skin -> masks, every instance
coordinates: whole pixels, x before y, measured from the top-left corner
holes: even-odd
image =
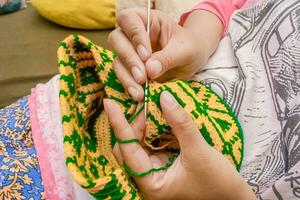
[[[174,134],[178,139],[181,151],[179,155],[171,167],[164,171],[155,172],[143,177],[132,177],[142,193],[144,198],[153,200],[180,199],[186,200],[193,199],[201,200],[207,199],[212,200],[216,199],[231,200],[251,200],[256,198],[250,187],[239,174],[231,163],[213,148],[208,145],[202,136],[190,117],[169,92],[163,92],[160,99],[160,102],[165,119],[172,129]],[[166,165],[170,154],[164,151],[154,152],[149,151],[139,143],[130,143],[128,144],[119,144],[115,150],[115,155],[121,165],[125,162],[130,169],[138,173],[145,172],[152,168],[157,168]],[[132,125],[129,125],[119,106],[113,100],[105,99],[104,106],[114,131],[117,137],[122,140],[127,140],[137,138],[141,139],[142,132],[144,127],[144,116],[140,115]]]
[[[213,14],[206,11],[194,11],[187,19],[183,27],[179,26],[164,14],[158,11],[152,10],[150,39],[146,32],[146,14],[144,9],[130,9],[119,12],[117,16],[119,27],[110,34],[109,41],[110,45],[119,54],[114,63],[114,68],[119,79],[130,94],[138,101],[143,101],[143,88],[146,78],[164,81],[174,77],[187,79],[192,77],[206,62],[215,50],[222,35],[222,22]],[[230,163],[218,152],[208,145],[189,116],[169,92],[163,92],[160,99],[162,110],[167,123],[171,126],[174,134],[178,139],[181,151],[178,157],[168,170],[152,173],[143,177],[132,177],[145,198],[153,200],[160,199],[207,199],[211,200],[218,199],[237,199],[250,200],[257,199],[249,186]],[[152,168],[157,168],[165,165],[170,155],[165,151],[154,152],[150,151],[140,143],[117,144],[113,152],[121,165],[125,161],[128,167],[138,173],[145,172]],[[104,106],[116,135],[119,139],[124,140],[137,138],[141,140],[145,129],[144,112],[130,125],[128,123],[118,105],[111,100],[105,98]]]
[[[218,18],[212,13],[205,11],[196,11],[191,14],[186,21],[183,27],[177,24],[165,14],[156,10],[152,11],[151,17],[150,40],[145,30],[146,22],[146,14],[144,9],[129,9],[118,12],[117,17],[118,23],[120,27],[113,31],[110,35],[108,40],[111,47],[117,52],[118,56],[114,63],[114,68],[119,79],[127,90],[135,100],[142,101],[144,93],[142,85],[146,82],[146,76],[150,79],[157,79],[160,81],[165,81],[172,78],[178,78],[189,79],[198,71],[200,67],[204,65],[210,56],[215,50],[218,44],[222,34],[222,24]]]

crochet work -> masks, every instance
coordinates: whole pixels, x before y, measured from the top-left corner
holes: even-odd
[[[110,125],[108,117],[103,108],[102,102],[103,98],[110,98],[117,102],[128,120],[132,119],[137,110],[137,103],[129,95],[117,78],[112,66],[116,54],[105,49],[97,46],[87,39],[77,35],[67,37],[61,44],[58,51],[59,69],[61,74],[60,83],[60,97],[66,159],[67,166],[72,176],[82,187],[86,189],[97,199],[142,199],[141,195],[128,174],[135,175],[127,166],[120,166],[112,152],[113,147],[118,141]],[[238,122],[228,106],[224,103],[220,97],[209,88],[199,82],[193,81],[174,80],[166,83],[149,82],[149,95],[147,123],[144,140],[147,145],[154,150],[164,149],[173,153],[179,153],[178,142],[163,117],[159,102],[161,92],[167,90],[173,95],[184,109],[189,113],[205,139],[209,144],[224,155],[239,171],[243,155],[243,134]],[[167,165],[159,169],[154,169],[150,172],[167,169],[173,162],[178,154],[174,154]]]

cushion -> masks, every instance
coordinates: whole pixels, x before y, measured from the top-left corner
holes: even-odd
[[[155,8],[162,11],[166,13],[176,21],[178,22],[181,15],[192,7],[195,3],[199,2],[199,0],[183,0],[185,1],[179,0],[155,0]]]
[[[128,8],[138,7],[142,7],[146,8],[147,6],[147,4],[148,0],[116,0],[117,10],[120,10]],[[156,0],[151,0],[151,8],[154,8],[154,1]]]
[[[32,0],[33,5],[42,16],[51,21],[66,27],[82,29],[104,29],[113,28],[115,25],[115,1],[113,0],[58,0]]]
[[[27,8],[11,14],[0,15],[0,62],[0,108],[10,105],[18,99],[30,93],[30,88],[35,87],[36,84],[46,82],[58,73],[56,55],[57,45],[65,36],[75,32],[84,35],[104,47],[108,47],[107,38],[111,30],[99,31],[76,30],[63,27],[53,23],[41,17],[32,6],[31,4],[27,4]]]
[[[24,0],[0,0],[0,14],[13,12],[23,8],[26,7],[26,1]]]
[[[199,0],[184,0],[186,1],[180,0],[151,0],[151,7],[154,9],[160,10],[167,14],[175,20],[173,21],[179,21],[179,19],[182,13],[183,13],[192,7],[195,3],[199,2]],[[148,0],[116,0],[117,10],[120,10],[128,8],[137,7],[144,7],[146,8]]]

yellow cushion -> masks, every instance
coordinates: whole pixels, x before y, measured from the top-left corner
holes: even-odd
[[[104,29],[113,28],[116,22],[115,15],[115,0],[32,0],[32,4],[38,11],[42,16],[49,20],[61,25],[72,28],[87,29]]]

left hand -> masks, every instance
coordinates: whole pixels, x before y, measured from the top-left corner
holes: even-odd
[[[248,185],[238,173],[232,164],[227,160],[218,152],[207,144],[190,117],[178,103],[171,94],[163,91],[160,101],[163,113],[167,123],[171,126],[173,131],[179,142],[181,152],[171,167],[164,171],[157,172],[141,177],[133,177],[134,180],[145,198],[153,200],[160,199],[183,199],[187,200],[192,199],[208,199],[212,200],[217,199],[236,199],[251,200],[256,198]],[[146,172],[153,168],[158,168],[166,164],[170,155],[163,151],[157,152],[151,155],[138,143],[129,143],[127,144],[119,144],[116,156],[121,165],[125,162],[128,167],[135,172],[140,173]],[[104,102],[105,109],[108,114],[109,119],[117,137],[122,140],[136,139],[137,138],[141,139],[144,127],[143,114],[141,114],[133,124],[129,125],[118,105],[111,100],[106,99]]]
[[[117,20],[120,27],[111,32],[108,39],[110,45],[118,55],[113,64],[116,75],[124,87],[135,100],[141,102],[144,97],[144,90],[142,86],[148,78],[152,80],[165,81],[173,78],[190,79],[200,68],[207,60],[211,52],[206,44],[210,37],[199,37],[199,34],[177,24],[169,16],[162,12],[157,10],[152,10],[151,13],[150,39],[146,31],[147,15],[144,8],[127,9],[117,12]],[[216,18],[218,18],[210,13],[204,16],[206,20],[210,15]],[[210,33],[208,35],[215,35]]]

